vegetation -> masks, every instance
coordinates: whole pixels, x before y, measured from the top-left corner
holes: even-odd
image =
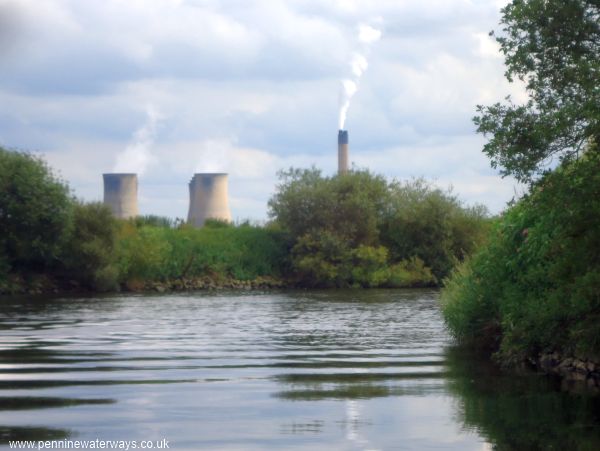
[[[10,151],[0,148],[0,281],[13,268],[18,271],[27,268],[38,269],[55,266],[62,246],[65,241],[70,229],[69,219],[73,210],[68,186],[54,175],[44,161],[30,154]]]
[[[497,38],[506,61],[508,80],[519,79],[525,83],[529,99],[524,105],[516,105],[508,96],[506,104],[497,103],[489,107],[478,106],[479,115],[474,119],[479,132],[492,137],[483,150],[491,159],[492,165],[522,181],[531,181],[534,176],[547,168],[554,156],[565,162],[578,158],[585,147],[592,141],[600,142],[600,91],[597,84],[600,79],[600,5],[597,0],[514,0],[502,9],[502,31]]]
[[[495,105],[483,110],[484,115],[476,119],[480,132],[494,134],[485,150],[505,173],[530,181],[530,192],[508,210],[497,223],[487,244],[451,275],[443,293],[443,311],[451,331],[462,342],[497,351],[497,356],[505,362],[518,361],[552,351],[563,355],[596,360],[600,359],[600,183],[600,154],[598,145],[600,133],[600,101],[597,84],[600,74],[600,10],[597,2],[569,1],[514,0],[503,11],[504,35],[498,39],[507,58],[508,78],[516,75],[526,80],[530,99],[525,107]],[[532,176],[542,171],[543,160],[558,154],[562,162],[553,172],[547,171],[535,181]]]
[[[281,174],[281,184],[270,202],[273,222],[265,227],[246,223],[235,225],[210,219],[200,230],[163,217],[147,216],[124,221],[114,219],[107,207],[99,203],[83,203],[71,196],[68,187],[56,177],[43,161],[26,153],[1,150],[0,223],[5,231],[0,238],[0,292],[12,292],[34,287],[34,291],[65,286],[103,291],[147,288],[149,284],[164,283],[168,287],[203,278],[216,282],[286,279],[288,284],[312,287],[401,287],[435,285],[484,238],[489,222],[484,208],[465,208],[451,192],[438,189],[420,179],[405,183],[390,182],[367,171],[354,171],[346,175],[325,177],[316,169],[292,170]]]
[[[452,331],[461,341],[498,348],[503,359],[521,359],[547,351],[557,351],[586,358],[600,358],[600,258],[597,251],[600,247],[600,157],[597,152],[589,152],[586,157],[565,165],[542,179],[525,198],[507,212],[498,223],[487,245],[478,252],[450,278],[443,296],[445,316]]]
[[[116,290],[123,286],[142,289],[146,283],[198,277],[207,277],[218,280],[229,279],[250,280],[266,276],[281,277],[286,268],[286,247],[285,234],[273,227],[259,227],[246,224],[235,226],[217,221],[209,221],[203,229],[191,228],[177,221],[155,216],[140,217],[127,221],[117,221],[107,207],[99,203],[83,203],[72,197],[66,184],[56,177],[43,160],[26,153],[0,149],[0,261],[0,293],[29,289],[36,291],[53,288],[84,288],[100,291]]]
[[[121,223],[118,235],[118,247],[116,253],[116,262],[120,282],[124,284],[148,281],[164,281],[175,279],[200,277],[209,275],[215,278],[232,278],[238,280],[250,280],[263,276],[273,276],[280,277],[285,259],[285,245],[282,233],[272,228],[265,228],[244,224],[237,226],[224,226],[218,221],[210,223],[199,229],[186,226],[176,228],[145,225],[138,226],[135,221]]]
[[[316,168],[304,170],[293,169],[281,173],[277,192],[269,203],[271,216],[277,224],[291,235],[291,266],[300,284],[311,286],[331,286],[394,287],[434,285],[446,275],[455,262],[460,261],[483,240],[488,223],[486,210],[482,207],[465,208],[451,192],[440,190],[420,179],[404,183],[394,182],[389,183],[382,177],[365,170],[353,171],[347,174],[326,177]]]

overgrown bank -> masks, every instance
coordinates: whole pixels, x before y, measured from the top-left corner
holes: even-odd
[[[498,360],[504,363],[516,363],[528,360],[550,371],[565,372],[575,359],[583,363],[578,365],[583,375],[597,378],[595,363],[600,362],[600,235],[600,155],[591,149],[579,160],[567,163],[535,184],[530,193],[505,213],[496,225],[487,244],[452,274],[443,293],[443,311],[449,327],[459,341],[495,352]]]
[[[270,203],[271,222],[264,226],[227,224],[214,221],[199,229],[158,217],[148,217],[125,221],[115,220],[106,207],[98,203],[83,203],[73,198],[68,187],[43,161],[28,154],[0,149],[0,226],[4,232],[0,240],[0,292],[37,292],[69,289],[103,291],[126,290],[174,290],[211,288],[318,287],[408,287],[437,285],[455,264],[469,254],[485,236],[489,223],[485,208],[466,208],[451,192],[440,190],[420,179],[405,183],[390,182],[367,171],[353,171],[346,175],[325,177],[317,169],[293,170],[281,174],[281,183]]]
[[[488,106],[478,106],[478,116],[473,119],[479,132],[490,137],[483,150],[490,157],[492,166],[528,185],[529,193],[500,218],[487,244],[452,274],[443,293],[443,310],[449,327],[459,341],[494,352],[498,360],[508,365],[528,361],[545,370],[597,383],[600,378],[600,192],[600,93],[597,86],[600,74],[600,6],[596,0],[513,0],[502,9],[501,28],[496,39],[504,56],[508,81],[521,80],[528,98],[519,103],[508,96],[504,101]]]

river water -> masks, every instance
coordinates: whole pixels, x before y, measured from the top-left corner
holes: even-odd
[[[353,291],[187,294],[151,296],[116,295],[105,297],[42,299],[8,298],[0,300],[0,446],[8,448],[10,440],[105,440],[148,441],[157,448],[167,440],[170,449],[251,450],[257,449],[298,450],[379,450],[600,449],[600,404],[598,398],[585,393],[561,392],[558,381],[535,375],[505,375],[453,347],[440,316],[437,291],[366,290]]]

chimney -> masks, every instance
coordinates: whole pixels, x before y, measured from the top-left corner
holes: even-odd
[[[348,131],[344,130],[339,130],[338,135],[338,174],[344,174],[348,172],[349,165],[348,162],[349,157],[348,154],[348,141],[349,143],[348,135]]]
[[[103,175],[104,187],[104,204],[108,206],[116,218],[122,219],[126,219],[138,216],[138,206],[137,201],[138,185],[137,174],[133,173],[108,173]]]
[[[188,215],[188,223],[196,227],[202,227],[207,219],[216,219],[231,222],[231,215],[228,203],[228,174],[224,173],[200,173],[194,175],[189,184],[190,201]]]

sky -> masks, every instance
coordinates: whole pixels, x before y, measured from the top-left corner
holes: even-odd
[[[501,178],[481,151],[486,139],[476,133],[472,120],[477,105],[498,102],[510,94],[518,100],[524,98],[523,87],[506,82],[502,57],[488,31],[498,28],[503,0],[21,0],[0,0],[0,146],[40,153],[82,200],[102,201],[102,172],[138,172],[140,213],[185,218],[189,204],[188,182],[196,172],[227,172],[233,219],[267,220],[268,200],[276,190],[278,170],[315,165],[329,175],[337,170],[337,135],[340,105],[346,100],[342,79],[357,83],[344,122],[350,138],[350,162],[399,181],[421,176],[444,188],[450,187],[466,204],[483,203],[494,213],[502,211],[507,202],[522,191],[512,178]],[[364,41],[365,29],[372,37]],[[356,72],[357,54],[361,73]]]

